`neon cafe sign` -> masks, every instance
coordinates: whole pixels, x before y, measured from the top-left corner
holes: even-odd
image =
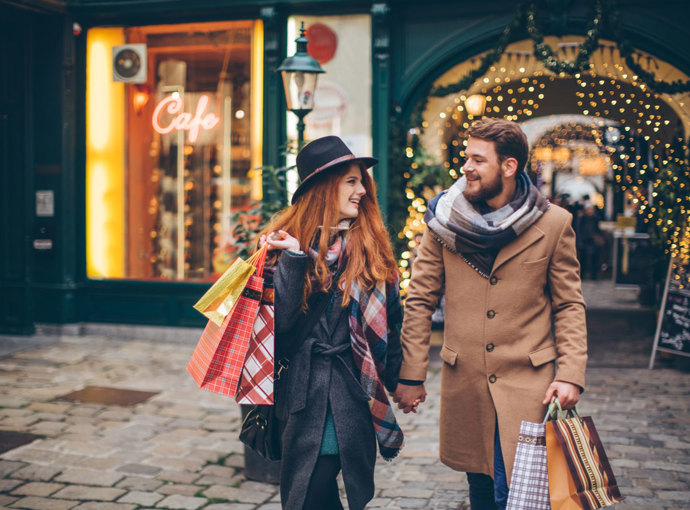
[[[204,113],[209,103],[209,95],[200,95],[194,114],[183,111],[184,105],[184,101],[179,93],[174,93],[159,102],[154,110],[152,118],[152,125],[155,131],[161,134],[167,134],[173,131],[189,131],[189,141],[192,143],[197,140],[201,130],[210,130],[216,127],[221,120],[218,116],[210,112]],[[161,117],[164,112],[174,116],[172,120],[165,126],[162,122]]]

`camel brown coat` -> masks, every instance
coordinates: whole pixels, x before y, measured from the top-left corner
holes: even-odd
[[[483,473],[493,477],[493,449],[496,419],[498,423],[506,471],[510,482],[521,420],[541,423],[547,410],[541,403],[552,380],[566,381],[584,388],[587,353],[585,313],[571,215],[560,207],[551,205],[550,209],[534,224],[513,241],[500,250],[488,279],[481,276],[458,255],[443,247],[428,230],[424,234],[414,264],[406,302],[401,340],[404,356],[400,379],[424,380],[427,372],[431,317],[445,286],[445,320],[444,343],[441,350],[442,366],[440,434],[440,460],[457,471]]]

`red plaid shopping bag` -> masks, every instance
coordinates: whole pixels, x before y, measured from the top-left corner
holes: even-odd
[[[258,310],[263,288],[263,269],[266,253],[265,247],[255,262],[257,269],[256,273],[250,277],[243,291],[232,310],[227,316],[219,328],[211,319],[207,324],[188,364],[187,369],[199,386],[204,389],[232,397],[236,395],[238,383],[245,360]]]
[[[241,404],[255,404],[272,405],[274,401],[274,342],[275,338],[274,329],[274,316],[273,289],[267,286],[263,292],[261,304],[249,343],[249,347],[242,373],[236,398],[237,402]]]

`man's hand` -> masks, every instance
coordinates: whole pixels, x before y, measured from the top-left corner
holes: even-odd
[[[553,381],[546,391],[545,397],[542,403],[546,405],[553,401],[554,397],[557,397],[561,405],[562,409],[567,410],[572,409],[578,403],[580,395],[580,388],[574,384],[562,381]]]
[[[414,412],[416,413],[418,405],[422,402],[424,402],[427,394],[423,384],[419,385],[407,385],[399,382],[393,395],[393,400],[404,413]]]

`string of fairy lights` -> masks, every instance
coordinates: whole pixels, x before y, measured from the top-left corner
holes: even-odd
[[[571,76],[564,73],[556,74],[536,61],[530,68],[509,66],[510,54],[490,67],[486,75],[469,90],[447,96],[445,105],[436,118],[424,120],[409,132],[405,154],[409,167],[403,172],[407,183],[405,195],[409,203],[406,223],[399,236],[407,245],[400,258],[401,289],[404,294],[409,284],[411,263],[423,231],[427,201],[439,191],[413,185],[414,176],[438,159],[451,183],[461,175],[466,142],[464,134],[476,117],[467,112],[467,100],[473,94],[482,94],[486,99],[484,116],[522,122],[543,114],[545,109],[553,107],[554,91],[573,90],[573,104],[570,112],[601,121],[613,121],[619,134],[614,140],[606,140],[603,127],[591,129],[590,140],[598,146],[612,172],[613,178],[619,190],[630,197],[643,221],[649,226],[652,239],[664,244],[666,253],[685,262],[690,261],[690,234],[687,227],[690,220],[690,174],[686,160],[688,148],[682,134],[683,129],[678,113],[687,111],[687,94],[657,94],[618,58],[609,58],[617,51],[604,45],[593,53],[599,53],[598,64],[590,63],[589,68]],[[534,146],[563,144],[580,125],[576,123],[565,123],[550,133],[552,140],[542,140]],[[435,158],[426,153],[420,136],[421,132],[431,132],[439,142],[439,152]],[[648,69],[658,65],[646,55],[638,55],[637,63],[647,60]]]

